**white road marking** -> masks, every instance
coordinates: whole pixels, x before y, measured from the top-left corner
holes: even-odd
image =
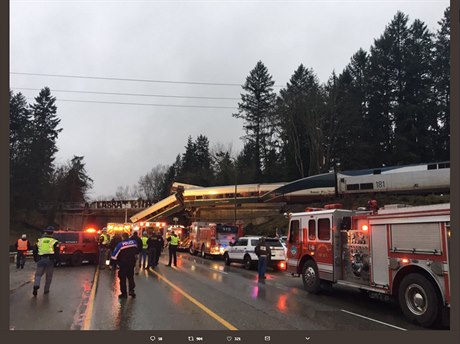
[[[407,331],[407,329],[395,326],[381,321],[364,316],[359,314],[355,313],[342,309],[341,311],[358,317],[362,318],[378,323],[394,328],[399,330],[406,331]]]

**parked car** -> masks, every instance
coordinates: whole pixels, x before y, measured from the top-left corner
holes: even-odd
[[[60,230],[54,232],[53,237],[60,242],[60,250],[59,252],[58,263],[63,263],[74,266],[78,266],[82,264],[83,261],[87,261],[91,264],[97,263],[98,257],[98,245],[97,238],[98,236],[95,230],[77,231],[72,231]]]
[[[239,238],[236,243],[228,248],[228,250],[224,253],[224,257],[226,265],[229,265],[234,262],[243,263],[245,268],[249,270],[256,267],[258,260],[258,258],[254,251],[261,237],[259,236],[245,236]],[[266,238],[266,243],[270,244],[271,256],[268,262],[268,265],[277,270],[284,270],[286,266],[286,256],[285,251],[281,242],[278,238]]]
[[[280,241],[283,247],[285,252],[285,256],[287,257],[287,242],[285,241],[282,240],[284,239],[280,238]]]

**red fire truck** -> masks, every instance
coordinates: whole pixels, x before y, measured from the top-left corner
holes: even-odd
[[[222,224],[199,222],[194,222],[190,227],[189,237],[190,243],[189,250],[191,254],[200,254],[203,258],[209,255],[212,256],[222,256],[230,245],[230,243],[234,243],[242,234],[242,225],[236,225]]]
[[[431,326],[442,319],[442,312],[450,309],[449,247],[450,237],[450,204],[443,204],[420,206],[389,205],[374,211],[341,209],[341,204],[333,204],[320,209],[311,209],[307,208],[305,212],[289,214],[287,270],[302,277],[304,288],[310,293],[318,293],[324,285],[340,284],[383,295],[390,295],[396,298],[406,318],[423,326]]]

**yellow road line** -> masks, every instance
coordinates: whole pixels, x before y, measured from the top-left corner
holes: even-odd
[[[100,271],[99,267],[98,267],[95,274],[94,281],[91,292],[88,302],[88,305],[86,310],[83,324],[81,330],[90,330],[90,326],[92,317],[92,314],[95,296],[96,291],[98,282],[99,271]]]
[[[165,277],[157,272],[153,270],[150,271],[156,275],[175,290],[181,294],[194,304],[197,306],[209,315],[227,328],[231,330],[238,330],[236,327],[231,324],[214,312],[194,298],[183,290],[175,285]]]

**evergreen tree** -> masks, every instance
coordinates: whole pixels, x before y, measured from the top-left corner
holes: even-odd
[[[213,173],[212,164],[212,158],[209,149],[209,141],[205,135],[199,135],[194,143],[190,135],[185,148],[186,149],[182,156],[182,160],[180,172],[178,173],[177,178],[182,182],[189,184],[204,186],[208,186],[212,184]]]
[[[28,156],[30,156],[31,126],[31,116],[26,99],[21,93],[14,94],[10,89],[10,97],[9,102],[10,114],[9,118],[10,136],[9,146],[10,150],[10,198],[12,210],[28,206],[28,197],[26,197],[28,189],[28,172],[27,168]]]
[[[9,122],[9,137],[10,161],[14,163],[19,163],[24,160],[27,155],[30,148],[31,134],[31,114],[25,97],[20,93],[14,94],[10,89],[9,98],[9,107],[10,111]]]
[[[177,177],[181,182],[189,184],[193,184],[194,180],[194,176],[198,166],[197,164],[196,147],[195,143],[190,135],[188,138],[187,144],[185,147],[185,152],[182,154],[181,165],[180,169],[177,172]]]
[[[366,123],[369,127],[369,134],[367,137],[367,144],[373,152],[373,156],[369,162],[370,166],[380,166],[383,164],[394,163],[393,152],[394,136],[393,129],[393,125],[395,118],[399,118],[404,115],[400,106],[405,100],[405,84],[407,71],[405,67],[406,44],[409,34],[407,26],[408,17],[401,12],[397,12],[393,19],[387,27],[381,37],[375,41],[371,49],[369,73],[369,111]]]
[[[332,146],[327,148],[328,168],[333,169],[339,167],[342,169],[357,169],[369,167],[368,162],[373,154],[366,142],[368,134],[367,111],[367,90],[368,58],[367,54],[364,50],[360,49],[353,55],[350,62],[336,80],[332,79],[328,84],[327,88],[328,92],[328,117],[336,120],[329,125],[335,124],[327,132],[327,143]]]
[[[31,108],[32,110],[32,129],[33,131],[29,161],[29,174],[31,182],[31,187],[30,194],[35,202],[47,200],[47,191],[50,184],[53,168],[54,156],[57,151],[56,142],[58,135],[63,129],[57,128],[61,120],[56,115],[57,108],[55,104],[55,97],[51,96],[50,88],[44,87],[40,92]]]
[[[434,145],[435,149],[434,153],[437,160],[443,161],[450,159],[450,8],[447,8],[444,13],[444,17],[437,23],[441,26],[436,33],[434,45],[434,56],[432,65],[434,85],[434,99],[436,106],[435,111],[437,119],[438,128],[437,132],[436,141]]]
[[[11,209],[26,208],[30,206],[29,202],[30,198],[27,195],[30,187],[29,182],[28,159],[31,153],[30,152],[32,136],[31,123],[31,114],[25,97],[20,93],[14,94],[10,89],[9,98],[9,148],[10,156],[10,193]]]
[[[272,118],[276,96],[273,90],[274,81],[263,63],[259,61],[246,79],[245,83],[242,87],[246,93],[241,95],[241,100],[238,113],[233,115],[234,117],[244,119],[244,128],[246,134],[244,138],[247,144],[247,149],[254,149],[253,153],[255,164],[255,182],[262,182],[263,174],[264,160],[267,156],[273,133]]]
[[[437,125],[433,97],[433,81],[431,69],[433,44],[431,36],[425,24],[419,20],[415,20],[409,29],[409,34],[405,43],[405,53],[404,57],[405,75],[403,82],[403,95],[398,105],[394,120],[394,163],[411,163],[432,161],[434,157],[433,146]]]
[[[280,137],[291,153],[288,157],[294,160],[298,173],[298,179],[311,175],[317,174],[321,172],[323,167],[323,141],[322,122],[324,118],[324,93],[314,72],[300,65],[287,84],[286,88],[280,91],[280,95],[277,100],[277,123],[280,129]]]
[[[54,172],[52,180],[54,181],[52,186],[56,189],[57,201],[64,202],[85,202],[87,193],[91,188],[93,181],[88,175],[83,162],[84,156],[74,156],[70,162],[63,166],[58,167]]]
[[[160,191],[161,190],[160,196],[161,194],[161,199],[168,197],[171,193],[171,189],[172,185],[177,178],[180,171],[181,171],[182,167],[182,163],[180,154],[178,154],[174,163],[169,167],[168,167],[166,172],[162,183],[161,183]]]
[[[257,176],[257,168],[255,156],[254,156],[256,151],[254,146],[254,142],[250,141],[246,141],[242,150],[237,157],[236,169],[237,169],[236,175],[237,183],[240,184],[248,184],[257,183],[256,174]]]
[[[221,185],[230,185],[235,183],[235,173],[236,173],[234,164],[231,158],[229,151],[225,151],[219,150],[221,151],[216,152],[214,158],[215,172],[214,185],[220,186]]]
[[[212,158],[209,149],[209,141],[207,137],[203,135],[199,135],[195,142],[195,149],[196,163],[197,167],[195,171],[195,175],[193,180],[195,185],[196,184],[204,186],[209,186],[213,184],[213,177],[214,173],[212,163]]]

